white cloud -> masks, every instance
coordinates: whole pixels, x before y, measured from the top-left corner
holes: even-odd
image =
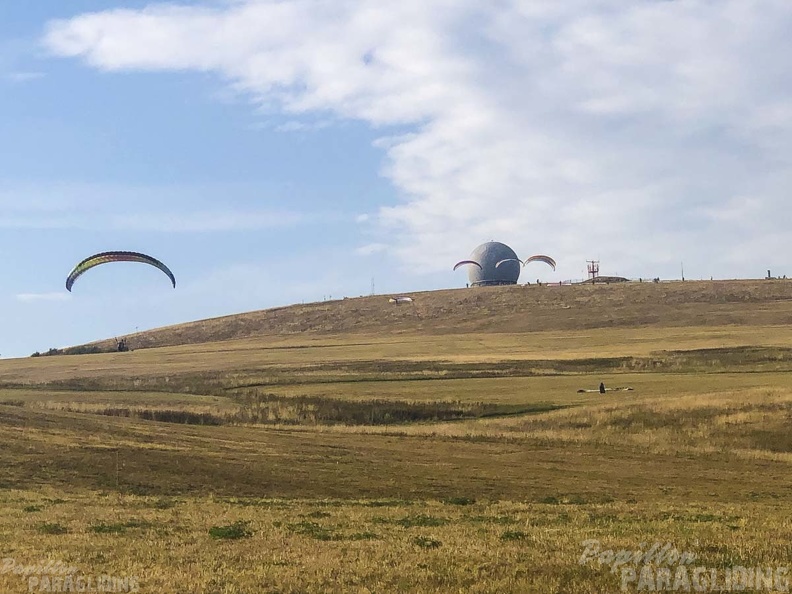
[[[64,301],[69,300],[71,296],[67,293],[59,292],[50,292],[48,293],[24,293],[16,295],[16,299],[21,302],[60,301]]]
[[[329,120],[314,122],[307,122],[296,120],[291,120],[275,127],[275,130],[279,132],[308,132],[320,130],[330,127],[333,123]]]
[[[303,213],[274,206],[245,207],[242,203],[250,202],[253,197],[259,202],[276,202],[272,197],[256,197],[263,192],[243,185],[225,185],[197,187],[169,186],[135,187],[93,184],[24,185],[0,186],[0,228],[35,229],[65,229],[172,232],[213,232],[259,230],[300,226],[336,219],[345,216],[338,213]],[[237,197],[236,204],[230,203],[231,197]],[[214,206],[222,202],[224,206]]]
[[[450,0],[405,0],[394,4],[370,0],[296,0],[280,2],[238,0],[211,8],[154,4],[143,10],[110,10],[50,23],[44,42],[57,55],[76,57],[101,70],[195,70],[216,73],[263,109],[364,120],[373,126],[409,125],[413,131],[378,142],[387,155],[383,173],[402,191],[403,203],[381,208],[374,229],[405,261],[429,271],[442,270],[482,241],[494,238],[510,243],[520,255],[539,252],[552,254],[563,270],[578,270],[586,258],[601,257],[604,266],[637,276],[676,273],[680,258],[702,268],[702,275],[751,274],[765,256],[734,258],[733,254],[789,246],[784,222],[792,216],[788,199],[792,137],[792,6],[787,0],[744,0],[626,3],[621,0],[506,0],[497,3]]]
[[[103,214],[89,213],[59,213],[55,214],[25,213],[7,216],[0,215],[0,228],[35,229],[77,229],[113,231],[196,232],[214,232],[256,230],[295,226],[307,222],[308,218],[295,212],[282,211],[202,211],[190,213],[178,212],[120,213]]]
[[[380,253],[388,251],[388,245],[381,243],[370,243],[365,245],[361,246],[356,249],[356,253],[359,255],[366,256]]]
[[[46,75],[42,72],[30,71],[19,71],[17,72],[11,72],[4,75],[5,79],[11,82],[18,83],[22,83],[31,81],[39,79],[44,77]]]
[[[209,232],[255,230],[293,226],[305,222],[306,218],[298,213],[285,211],[205,211],[207,212],[175,213],[153,213],[149,215],[127,214],[116,215],[108,218],[107,227],[111,229],[126,230],[138,230],[172,232]]]

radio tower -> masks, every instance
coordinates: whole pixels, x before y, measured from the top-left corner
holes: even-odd
[[[590,279],[592,283],[596,282],[595,279],[599,274],[599,261],[587,261],[587,265],[588,273]]]

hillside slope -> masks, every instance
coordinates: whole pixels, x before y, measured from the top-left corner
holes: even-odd
[[[169,326],[131,335],[130,342],[135,349],[202,343],[263,336],[362,334],[426,333],[430,334],[524,332],[618,327],[669,326],[773,325],[792,323],[792,282],[773,280],[733,280],[729,281],[696,281],[657,283],[624,283],[609,285],[565,285],[486,287],[411,293],[413,304],[389,304],[387,294],[281,307]],[[104,350],[114,350],[114,340],[92,342]]]

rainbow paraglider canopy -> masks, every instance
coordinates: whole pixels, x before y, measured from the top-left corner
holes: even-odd
[[[157,268],[167,275],[175,289],[176,283],[175,277],[171,271],[165,264],[153,257],[142,253],[127,251],[109,251],[95,254],[86,258],[76,265],[66,279],[66,289],[71,292],[74,282],[83,274],[93,268],[102,264],[117,262],[137,262],[151,265]]]

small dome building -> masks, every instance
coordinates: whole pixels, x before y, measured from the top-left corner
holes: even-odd
[[[468,266],[468,273],[470,286],[516,285],[521,271],[521,265],[515,252],[508,246],[500,242],[490,241],[475,248],[468,259],[479,263],[481,268],[472,264]],[[500,266],[495,266],[500,262]]]

